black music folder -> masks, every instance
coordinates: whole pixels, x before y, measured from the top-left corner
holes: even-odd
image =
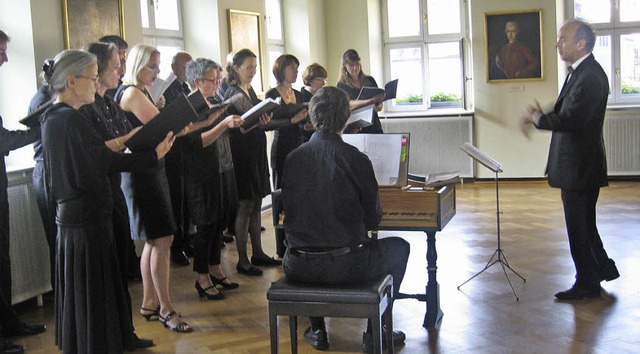
[[[396,79],[391,81],[386,84],[384,89],[376,87],[370,87],[366,86],[362,87],[358,95],[357,100],[364,100],[372,98],[383,93],[385,94],[384,100],[387,100],[396,98],[397,91],[398,79]]]
[[[141,129],[124,143],[132,151],[146,151],[154,149],[166,136],[169,131],[173,131],[175,135],[190,123],[198,120],[198,114],[186,96],[182,95],[177,97],[172,103],[160,111],[161,112],[143,126]]]
[[[262,114],[271,112],[277,108],[280,107],[281,99],[279,96],[277,99],[267,98],[256,105],[246,112],[241,116],[244,122],[242,126],[245,130],[249,130],[259,124],[259,119]]]
[[[39,116],[45,111],[52,105],[56,98],[52,98],[52,99],[44,103],[34,111],[25,117],[19,120],[19,124],[20,123],[30,128],[36,127],[40,126]]]
[[[209,97],[205,99],[199,90],[197,90],[188,96],[189,101],[191,105],[198,114],[198,119],[195,121],[200,121],[205,120],[213,113],[220,109],[226,108],[229,104],[228,100],[224,102],[220,103],[216,103],[210,106],[208,102],[210,102]]]

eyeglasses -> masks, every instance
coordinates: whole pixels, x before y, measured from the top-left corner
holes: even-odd
[[[257,69],[257,66],[239,66],[242,68],[249,71],[252,71]]]
[[[82,78],[90,80],[94,82],[95,83],[97,83],[99,79],[99,77],[91,77],[80,75],[75,77],[78,78]]]
[[[321,77],[317,77],[313,80],[317,80],[323,82],[325,84],[329,83],[327,82],[329,81],[325,78]]]
[[[214,79],[204,78],[200,78],[204,81],[211,82],[209,83],[215,84],[219,84],[221,82],[221,78]]]

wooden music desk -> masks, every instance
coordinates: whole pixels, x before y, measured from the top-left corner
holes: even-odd
[[[424,231],[427,236],[427,250],[426,254],[428,275],[428,280],[425,294],[399,294],[398,299],[411,298],[426,302],[426,312],[423,324],[424,328],[437,327],[442,319],[443,313],[440,308],[439,285],[436,277],[437,267],[436,263],[437,257],[435,238],[436,232],[441,231],[453,217],[456,213],[455,184],[451,184],[432,190],[427,190],[422,187],[413,187],[409,189],[405,189],[394,187],[383,187],[379,189],[381,203],[383,210],[382,220],[379,226],[378,230]]]

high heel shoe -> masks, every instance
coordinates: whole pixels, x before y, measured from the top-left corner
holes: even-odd
[[[205,288],[202,288],[198,281],[195,282],[195,287],[197,291],[200,298],[206,297],[207,299],[212,300],[221,300],[225,298],[224,294],[223,294],[219,292],[216,294],[211,294],[207,293],[207,290],[214,289],[215,289],[215,285],[210,286]]]
[[[228,278],[224,277],[222,278],[218,278],[210,274],[210,278],[213,284],[216,285],[221,285],[224,289],[229,290],[235,289],[239,287],[239,283],[231,282],[227,283],[224,281]]]
[[[164,317],[158,315],[159,319],[159,322],[163,324],[164,327],[169,329],[174,332],[183,333],[188,333],[193,331],[193,327],[192,329],[187,323],[183,321],[179,322],[176,326],[172,327],[168,324],[168,323],[174,315],[181,317],[180,314],[175,311],[172,311]]]
[[[146,319],[148,321],[154,321],[159,319],[160,304],[158,306],[155,310],[142,307],[140,307],[141,310],[149,312],[150,313],[140,313],[140,315]]]

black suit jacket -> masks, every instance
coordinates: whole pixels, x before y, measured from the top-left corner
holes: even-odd
[[[603,135],[603,127],[609,88],[607,76],[599,64],[591,54],[577,67],[563,87],[555,104],[553,112],[541,116],[537,128],[553,131],[552,135],[547,166],[548,183],[553,187],[572,190],[583,190],[602,187],[607,185],[607,170],[605,150]]]

